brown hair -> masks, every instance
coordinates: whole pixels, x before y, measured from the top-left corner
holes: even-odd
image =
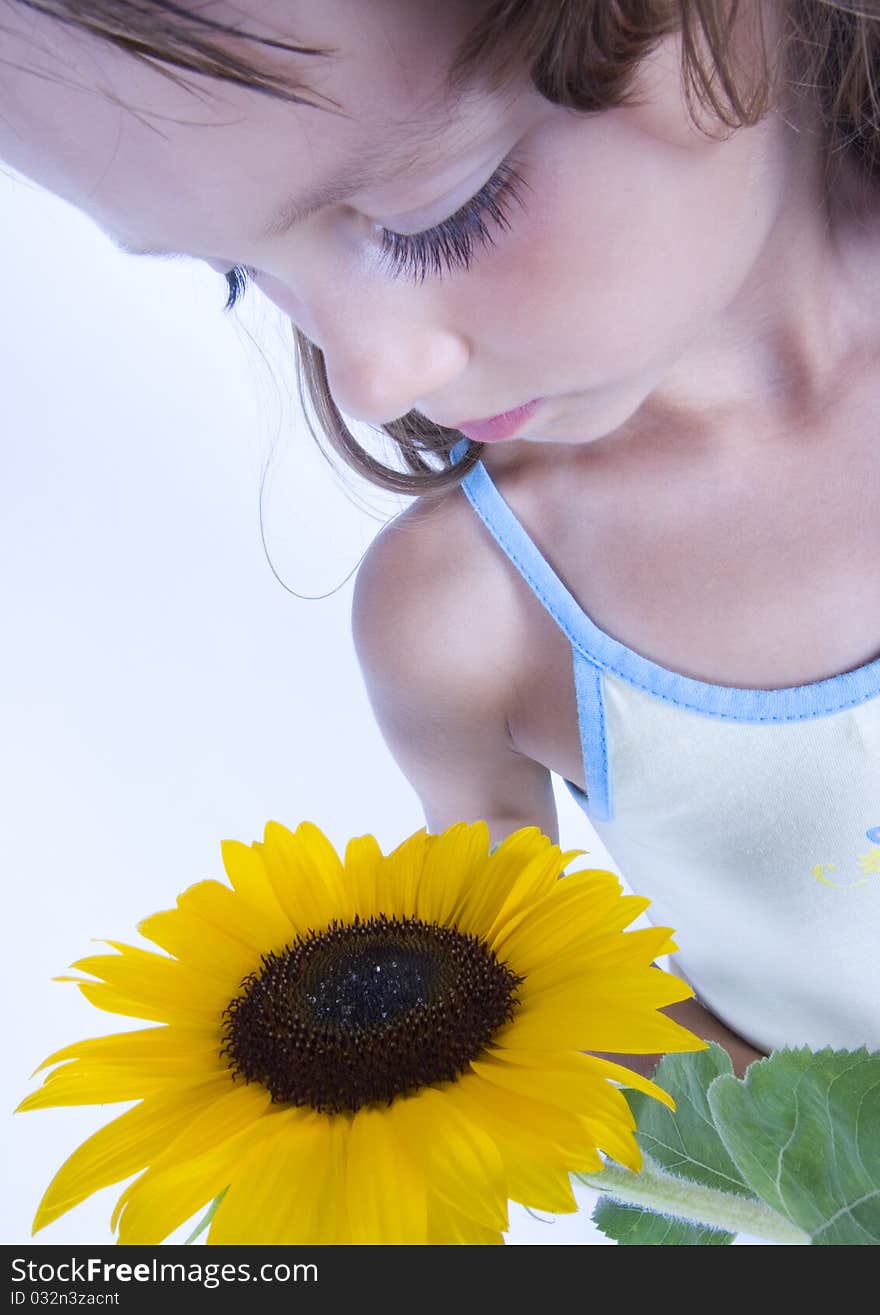
[[[782,68],[789,88],[812,101],[820,116],[828,165],[843,155],[855,157],[867,177],[880,180],[880,15],[876,0],[784,0],[784,30],[774,66],[759,31],[764,61],[753,86],[745,88],[735,70],[732,36],[742,0],[491,0],[475,5],[475,21],[449,71],[450,90],[463,86],[476,70],[498,87],[512,71],[527,67],[537,90],[551,102],[587,113],[638,103],[630,92],[634,71],[665,35],[681,31],[683,83],[691,116],[697,127],[697,105],[705,108],[728,129],[757,124],[772,106]],[[247,42],[322,59],[333,51],[274,41],[224,25],[171,0],[13,0],[101,38],[174,78],[173,69],[197,72],[287,101],[334,106],[247,56]],[[325,436],[333,450],[369,482],[408,495],[436,492],[455,485],[479,458],[483,445],[471,442],[464,459],[453,468],[450,452],[462,436],[413,412],[381,427],[394,440],[403,470],[383,464],[358,442],[332,399],[322,352],[294,326],[299,390],[308,422],[318,442]]]

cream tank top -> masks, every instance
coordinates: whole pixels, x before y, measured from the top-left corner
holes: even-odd
[[[856,670],[808,685],[769,690],[720,686],[684,677],[642,657],[593,624],[525,532],[480,462],[465,478],[461,487],[490,534],[570,641],[587,793],[566,782],[631,890],[650,899],[649,921],[674,928],[678,949],[669,966],[693,986],[699,1000],[733,1030],[761,1051],[790,1046],[880,1049],[880,658]],[[461,442],[452,454],[458,460],[468,446]]]

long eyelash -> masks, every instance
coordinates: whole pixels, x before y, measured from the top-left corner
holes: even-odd
[[[245,266],[236,266],[224,275],[228,290],[226,303],[222,309],[226,312],[231,311],[244,295],[251,283],[251,270]]]
[[[389,265],[394,276],[405,274],[420,284],[430,274],[440,277],[457,269],[466,270],[471,266],[477,248],[489,248],[495,245],[496,235],[491,229],[506,231],[512,227],[509,212],[511,202],[523,203],[521,192],[527,186],[512,161],[504,161],[482,189],[453,215],[442,223],[421,233],[405,235],[381,229],[382,255]]]
[[[405,235],[383,229],[381,233],[382,254],[395,275],[407,274],[421,284],[430,273],[439,277],[456,269],[470,269],[477,246],[484,249],[494,246],[496,238],[489,225],[506,232],[511,226],[509,209],[512,202],[523,204],[522,192],[527,186],[513,162],[504,161],[479,192],[443,223],[417,234]],[[236,266],[224,275],[228,291],[224,311],[229,312],[238,304],[252,282],[252,271],[246,266]]]

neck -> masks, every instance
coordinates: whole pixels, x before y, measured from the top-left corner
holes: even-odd
[[[732,425],[742,434],[744,417],[759,416],[764,426],[788,426],[817,411],[868,348],[876,350],[878,327],[876,309],[880,287],[880,188],[866,179],[855,163],[841,161],[830,170],[818,125],[777,110],[767,121],[761,150],[757,153],[755,185],[767,216],[765,231],[734,295],[700,330],[641,409],[640,419],[696,429],[704,436]]]

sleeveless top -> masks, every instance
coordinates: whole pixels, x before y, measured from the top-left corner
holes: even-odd
[[[649,921],[674,928],[677,951],[669,966],[692,985],[700,1002],[759,1051],[798,1045],[880,1049],[880,658],[845,674],[809,684],[772,690],[719,686],[677,674],[641,656],[595,626],[538,550],[480,463],[463,480],[462,490],[492,536],[564,634],[571,647],[586,791],[565,782],[618,867],[619,875],[634,892],[650,899]],[[453,450],[456,460],[468,449],[466,441]]]

